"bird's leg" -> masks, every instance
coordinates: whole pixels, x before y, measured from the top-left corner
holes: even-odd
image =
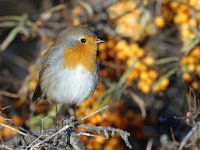
[[[55,102],[56,106],[56,116],[58,113],[57,102],[58,101]]]
[[[56,113],[55,111],[56,115],[55,113],[56,119],[56,129],[57,127],[60,123],[59,121],[61,120],[60,115],[58,114],[57,101],[55,101],[55,105],[56,109],[55,107],[56,111],[55,109]]]
[[[73,115],[69,118],[71,118],[71,123],[73,123],[75,127],[78,126],[79,123],[78,122],[76,115],[76,104],[72,104],[71,107],[73,111]]]
[[[79,122],[76,117],[76,104],[72,104],[71,107],[73,109],[73,113],[69,119],[68,120],[68,124],[73,126],[74,127],[70,127],[68,130],[67,135],[67,142],[69,146],[70,144],[70,138],[72,133],[77,131],[75,131],[75,126],[76,128],[79,124]]]
[[[73,115],[76,119],[76,104],[72,104],[71,107],[72,108],[74,112],[73,111],[74,114]]]

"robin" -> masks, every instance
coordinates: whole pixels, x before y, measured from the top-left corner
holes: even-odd
[[[39,74],[39,81],[35,90],[32,100],[34,101],[39,98],[43,99],[45,98],[61,103],[65,104],[70,105],[76,104],[82,102],[92,95],[93,95],[97,85],[99,74],[99,69],[97,61],[97,44],[105,41],[98,39],[96,35],[86,27],[81,25],[70,27],[63,31],[58,37],[56,41],[52,47],[44,54],[42,61],[42,66],[41,70]]]

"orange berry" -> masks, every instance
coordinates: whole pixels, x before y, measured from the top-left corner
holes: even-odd
[[[177,9],[178,8],[180,4],[177,2],[174,1],[170,2],[170,7],[174,9]]]
[[[184,80],[188,82],[192,80],[190,74],[186,72],[186,74],[185,72],[182,76]]]
[[[190,64],[194,64],[195,62],[195,61],[194,57],[189,56],[188,59],[188,63]]]
[[[129,56],[130,52],[130,48],[127,46],[128,47],[124,47],[123,52],[126,56]]]
[[[139,80],[137,83],[137,87],[140,89],[142,89],[142,88],[144,84],[142,81],[143,80]]]
[[[200,54],[200,49],[198,48],[194,48],[196,49],[192,50],[191,55],[192,56],[199,58]]]
[[[132,51],[137,51],[137,50],[139,47],[137,43],[131,43],[129,46]]]
[[[149,70],[149,73],[148,71],[150,78],[155,79],[158,77],[158,73],[157,72],[153,70]]]
[[[181,63],[185,65],[188,64],[188,57],[185,57],[181,59]]]
[[[143,80],[148,80],[149,78],[149,74],[147,72],[143,72],[140,74],[140,78]]]
[[[144,94],[148,94],[150,91],[151,90],[149,85],[148,84],[147,85],[145,81],[141,80],[139,80],[137,84],[138,89],[140,89]]]
[[[78,6],[73,9],[73,13],[75,16],[79,16],[82,12],[82,7]]]
[[[135,68],[134,69],[140,72],[144,72],[147,71],[147,66],[144,64],[140,62],[138,62],[135,66]]]
[[[200,12],[197,12],[196,19],[199,23],[200,21]]]
[[[121,52],[118,52],[116,57],[120,60],[124,60],[126,57],[125,53]]]
[[[75,17],[72,19],[72,23],[73,25],[77,25],[81,24],[81,22],[79,18]]]
[[[164,78],[161,82],[162,87],[165,88],[169,85],[169,79],[168,78]]]
[[[128,59],[127,63],[126,61],[127,66],[129,66],[133,65],[134,61],[134,60],[135,59],[132,58]]]
[[[165,26],[165,21],[163,17],[161,16],[157,16],[154,21],[157,27],[162,28]]]
[[[191,88],[198,89],[199,87],[199,83],[197,81],[193,81],[195,82],[192,82],[191,86],[193,87]]]
[[[98,51],[101,52],[106,50],[106,44],[104,43],[102,43],[98,45]]]
[[[119,51],[123,50],[126,46],[127,48],[127,42],[124,40],[120,40],[122,41],[119,41],[115,47],[116,50]]]
[[[141,48],[138,48],[137,52],[136,50],[136,56],[141,57],[142,57],[146,54],[144,52]]]
[[[141,90],[144,94],[148,94],[149,93],[151,89],[149,85],[144,85],[142,89]]]
[[[186,5],[180,5],[180,7],[178,11],[179,13],[183,13],[184,11],[187,15],[188,13],[189,7]]]
[[[23,122],[22,118],[17,115],[14,115],[12,118],[13,122],[17,125],[20,126],[24,123]]]
[[[199,64],[195,66],[195,71],[199,76],[200,74],[200,64]]]
[[[188,37],[190,34],[190,30],[188,29],[182,29],[181,32],[181,36],[184,37]]]
[[[139,75],[138,76],[138,72],[134,71],[133,71],[129,73],[127,79],[127,80],[131,82],[136,79],[137,79]]]
[[[180,13],[174,17],[174,21],[176,24],[180,24],[186,22],[187,22],[188,18],[188,14],[184,13]]]
[[[106,42],[106,47],[107,45],[108,49],[112,49],[115,45],[115,41],[113,40],[108,40],[110,41]]]
[[[99,144],[103,144],[105,141],[105,139],[103,138],[98,138],[98,137],[94,140]]]
[[[199,3],[198,2],[198,0],[189,0],[189,5],[194,6],[192,7],[196,7]]]
[[[190,72],[194,72],[195,68],[195,65],[194,64],[190,64],[188,65],[188,69]]]
[[[150,56],[146,56],[143,60],[145,64],[150,65],[148,66],[152,66],[154,63],[154,58]]]

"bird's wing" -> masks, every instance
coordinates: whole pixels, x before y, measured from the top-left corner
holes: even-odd
[[[32,101],[35,101],[42,96],[42,92],[40,86],[40,84],[39,81],[34,92],[32,99]]]
[[[43,59],[42,60],[42,66],[41,70],[39,74],[39,81],[34,92],[32,99],[32,101],[35,101],[39,98],[44,98],[45,96],[42,90],[41,91],[40,80],[42,75],[45,70],[49,64],[48,61],[47,56],[48,58],[52,50],[52,48],[50,48],[44,55]]]

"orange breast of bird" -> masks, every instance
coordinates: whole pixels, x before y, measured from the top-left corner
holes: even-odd
[[[96,67],[96,54],[97,46],[95,42],[95,37],[87,36],[87,43],[80,43],[75,46],[71,48],[64,49],[63,51],[63,55],[64,59],[63,64],[64,68],[69,68],[74,69],[78,66],[80,65],[85,69],[90,72],[94,72]]]

